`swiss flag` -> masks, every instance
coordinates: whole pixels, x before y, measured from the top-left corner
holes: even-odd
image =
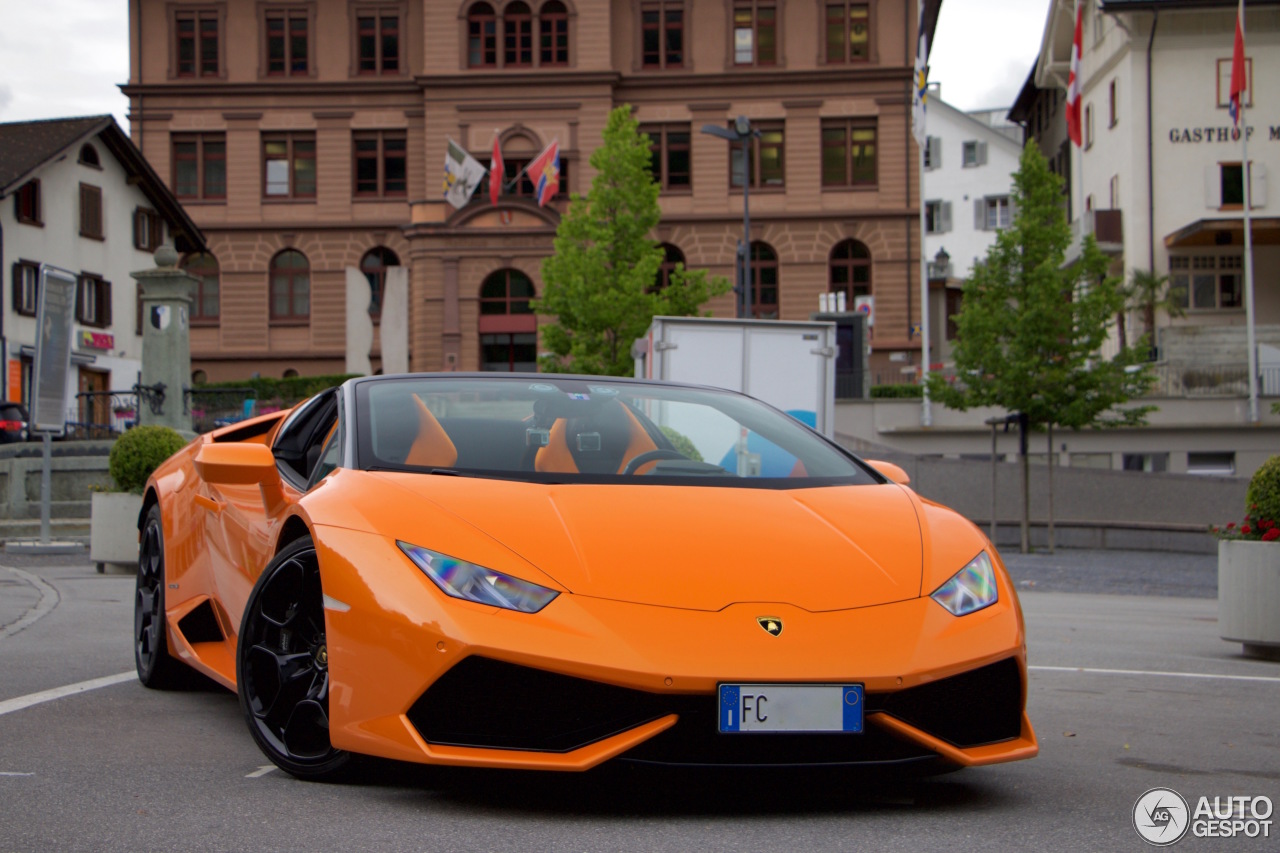
[[[1235,125],[1239,127],[1241,112],[1241,108],[1247,87],[1245,61],[1244,22],[1244,0],[1240,0],[1234,43],[1230,88],[1230,95],[1229,112]]]
[[[1066,114],[1069,138],[1077,146],[1082,146],[1080,64],[1083,44],[1082,37],[1084,4],[1077,3],[1076,16],[1067,94]]]

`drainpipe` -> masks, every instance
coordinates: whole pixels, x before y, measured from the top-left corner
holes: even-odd
[[[1146,54],[1147,159],[1149,236],[1149,255],[1148,268],[1151,273],[1155,274],[1154,191],[1154,166],[1153,162],[1154,148],[1153,144],[1152,91],[1153,87],[1152,74],[1152,49],[1158,23],[1158,9],[1153,8],[1153,19]],[[1151,345],[1156,345],[1152,340]]]

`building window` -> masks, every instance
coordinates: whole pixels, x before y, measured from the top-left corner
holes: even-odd
[[[77,321],[85,325],[97,327],[106,327],[111,325],[111,284],[95,274],[82,273],[78,280],[76,314]]]
[[[1222,207],[1235,207],[1242,208],[1244,204],[1244,171],[1242,163],[1220,163],[1220,199]]]
[[[641,133],[647,133],[650,139],[651,169],[654,179],[660,186],[663,191],[687,191],[691,188],[690,129],[687,124],[651,125],[640,127]]]
[[[305,8],[267,10],[264,15],[265,47],[265,67],[267,76],[306,76],[309,71],[309,10]]]
[[[926,233],[935,234],[943,234],[952,230],[952,212],[951,201],[932,200],[925,203],[925,211]]]
[[[752,241],[750,250],[752,317],[756,319],[777,319],[779,315],[779,272],[776,252],[767,244],[761,241]]]
[[[163,223],[156,211],[143,207],[135,208],[133,223],[134,242],[135,248],[143,251],[154,252],[162,242],[163,236]]]
[[[1168,469],[1169,453],[1165,452],[1156,453],[1122,454],[1122,469],[1128,471],[1134,471],[1152,473],[1165,473]]]
[[[1170,298],[1183,309],[1200,310],[1239,309],[1242,304],[1242,277],[1243,255],[1174,255],[1169,258],[1170,274]]]
[[[193,297],[190,317],[192,325],[215,325],[219,322],[220,308],[220,271],[216,257],[209,253],[198,253],[187,257],[182,264],[182,269],[197,279]]]
[[[1217,106],[1222,109],[1227,109],[1230,104],[1230,87],[1232,71],[1232,58],[1217,59]],[[1242,95],[1243,106],[1247,109],[1253,109],[1253,89],[1252,58],[1245,57],[1245,89]]]
[[[1120,180],[1118,175],[1113,175],[1110,180],[1109,184],[1110,204],[1110,209],[1114,210],[1120,208],[1120,189],[1119,182]]]
[[[749,149],[748,178],[751,188],[773,187],[781,189],[785,184],[784,149],[784,125],[780,122],[762,122],[755,125],[758,135],[752,139]],[[741,187],[743,179],[743,154],[741,144],[731,144],[731,156],[730,187]]]
[[[1109,87],[1109,128],[1115,127],[1118,122],[1118,80],[1113,78],[1110,82]]]
[[[32,179],[20,187],[14,195],[15,209],[15,216],[18,222],[37,226],[42,225],[41,212],[40,183],[39,179]]]
[[[568,13],[564,3],[559,0],[548,0],[539,10],[539,60],[541,67],[569,65],[569,22]]]
[[[877,183],[876,148],[876,128],[864,120],[851,119],[823,122],[821,131],[822,161],[822,186],[827,187],[873,186]]]
[[[102,204],[102,192],[100,187],[82,183],[79,186],[79,230],[80,236],[92,239],[104,240]]]
[[[468,41],[468,66],[474,68],[497,67],[497,19],[492,6],[488,3],[480,2],[472,5],[467,13]]]
[[[505,269],[494,272],[484,280],[480,293],[480,316],[478,321],[481,343],[481,369],[485,371],[507,371],[532,372],[537,370],[537,320],[530,302],[536,295],[532,281],[521,270]]]
[[[1229,476],[1235,476],[1235,452],[1187,452],[1187,472],[1191,474]]]
[[[185,200],[226,200],[226,153],[225,134],[175,134],[172,138],[173,177],[172,184],[176,197]]]
[[[872,296],[871,277],[871,256],[867,247],[861,242],[850,239],[838,243],[833,249],[829,258],[829,292],[846,294],[847,306],[849,310],[856,310],[856,298]]]
[[[263,195],[269,198],[314,198],[316,193],[316,146],[314,134],[307,133],[291,134],[272,134],[263,136],[264,174]]]
[[[1093,144],[1093,114],[1092,105],[1089,104],[1084,106],[1084,148],[1087,150],[1091,148]]]
[[[80,149],[77,162],[88,167],[100,170],[102,169],[100,158],[96,148],[93,145],[86,143]]]
[[[646,2],[641,4],[641,44],[642,68],[649,69],[683,68],[685,34],[684,0],[659,0],[659,2]]]
[[[950,342],[958,337],[958,328],[957,317],[961,314],[963,306],[963,289],[948,286],[945,291],[945,339]]]
[[[220,70],[219,31],[219,12],[215,9],[204,9],[184,10],[174,12],[176,71],[176,77],[208,77],[217,76]]]
[[[401,65],[400,48],[400,13],[398,9],[361,8],[356,19],[357,45],[357,72],[362,75],[399,74]]]
[[[13,265],[12,284],[12,303],[13,309],[16,314],[27,316],[36,316],[38,308],[39,280],[39,265],[33,262],[19,261]]]
[[[355,186],[354,190],[356,197],[403,197],[407,190],[406,154],[407,150],[407,137],[404,131],[364,131],[353,134]]]
[[[400,262],[395,253],[385,247],[376,247],[365,254],[360,263],[360,269],[365,275],[370,287],[371,297],[367,312],[376,319],[380,318],[383,295],[385,291],[386,272],[388,268],[399,266]]]
[[[684,256],[679,248],[671,244],[664,243],[659,246],[664,252],[664,258],[659,268],[653,287],[650,292],[660,292],[671,284],[671,277],[673,273],[682,268],[685,262]]]
[[[827,4],[825,8],[825,35],[826,63],[866,62],[870,57],[869,44],[869,6],[865,3],[840,2]]]
[[[272,259],[270,267],[270,318],[271,322],[290,323],[305,322],[309,320],[309,263],[305,255],[296,250],[289,249],[280,252]]]
[[[533,21],[531,11],[525,2],[513,2],[508,5],[503,13],[504,43],[503,59],[506,67],[533,67]]]
[[[764,66],[777,64],[777,13],[775,3],[762,0],[735,0],[733,11],[733,60],[735,65],[747,65]]]
[[[973,140],[962,142],[962,168],[971,168],[983,165],[987,162],[987,145],[985,142]]]
[[[534,156],[504,159],[504,195],[524,198],[536,198],[536,189],[534,181],[527,171],[527,166],[534,160]],[[569,179],[569,161],[565,160],[562,154],[560,164],[560,174],[558,187],[554,198],[563,198],[568,195]],[[477,189],[476,196],[483,198],[488,196],[488,176]],[[518,174],[520,181],[515,181]]]
[[[942,140],[938,137],[928,136],[926,139],[926,145],[923,153],[924,157],[924,168],[927,170],[934,170],[942,167]]]

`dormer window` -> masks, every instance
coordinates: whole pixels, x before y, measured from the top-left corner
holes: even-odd
[[[98,169],[102,168],[101,163],[97,149],[91,144],[86,143],[81,147],[78,158],[78,163],[93,168]]]

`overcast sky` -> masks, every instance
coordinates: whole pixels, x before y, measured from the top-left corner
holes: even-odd
[[[127,101],[117,88],[128,76],[128,25],[127,0],[0,0],[0,122],[112,112],[126,129]],[[931,57],[931,81],[941,83],[943,100],[965,110],[1009,106],[1020,89],[1037,54],[1049,0],[944,0]]]

